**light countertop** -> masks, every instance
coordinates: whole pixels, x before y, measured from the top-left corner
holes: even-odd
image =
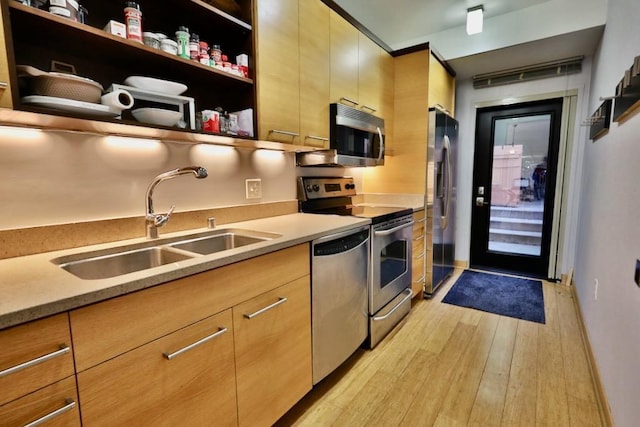
[[[0,260],[0,329],[73,309],[82,306],[195,274],[313,240],[320,237],[371,223],[368,219],[344,216],[295,213],[286,215],[220,225],[215,230],[232,228],[280,234],[281,237],[207,255],[196,256],[186,260],[106,279],[92,280],[80,279],[50,261],[56,258],[87,252],[104,250],[126,245],[148,242],[147,238],[140,238]],[[162,244],[163,240],[212,230],[202,228],[193,230],[163,234],[161,228],[158,244]]]

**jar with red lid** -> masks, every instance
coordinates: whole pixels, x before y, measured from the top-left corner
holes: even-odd
[[[199,44],[199,60],[201,64],[206,65],[210,65],[209,52],[209,47],[207,42],[205,41],[200,41]]]

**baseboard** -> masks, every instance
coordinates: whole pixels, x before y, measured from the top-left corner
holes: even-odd
[[[454,260],[454,268],[463,270],[468,268],[469,266],[468,261],[456,260]]]
[[[586,329],[575,284],[572,277],[572,272],[571,270],[568,279],[574,303],[583,342],[587,357],[587,361],[592,379],[597,395],[597,400],[600,417],[603,426],[614,426],[609,404],[602,383],[600,373],[598,369]]]

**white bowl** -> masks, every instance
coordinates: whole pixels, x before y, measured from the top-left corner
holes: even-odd
[[[187,90],[187,86],[181,83],[158,79],[149,77],[137,76],[130,76],[124,80],[124,84],[130,86],[140,89],[149,90],[169,95],[179,95]]]
[[[183,118],[182,113],[178,111],[168,110],[157,108],[139,108],[131,111],[136,121],[152,124],[167,126],[175,126]]]

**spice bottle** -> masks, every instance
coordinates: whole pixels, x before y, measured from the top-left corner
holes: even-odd
[[[194,61],[199,61],[199,37],[197,34],[193,33],[190,40],[189,45],[190,59]]]
[[[178,30],[175,34],[176,34],[176,41],[178,45],[177,55],[183,58],[188,59],[190,58],[189,46],[189,42],[190,36],[188,28],[184,26],[180,26]]]
[[[142,30],[142,13],[139,6],[137,2],[127,1],[124,8],[126,31],[127,39],[133,40],[138,42],[143,43]]]
[[[211,59],[215,62],[221,62],[221,54],[222,56],[220,45],[214,44],[211,50]]]
[[[209,54],[209,50],[208,43],[205,41],[200,41],[199,44],[199,62],[204,65],[210,65]]]

